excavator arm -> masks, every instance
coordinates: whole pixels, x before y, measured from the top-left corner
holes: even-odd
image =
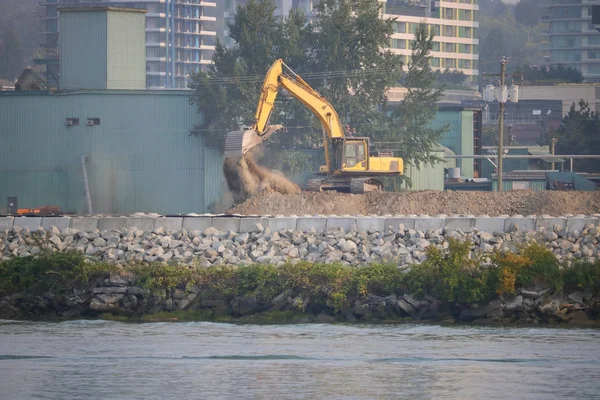
[[[240,158],[248,151],[261,143],[283,126],[279,125],[267,125],[274,107],[274,103],[280,88],[284,88],[288,93],[301,102],[318,118],[322,125],[325,133],[324,144],[327,166],[330,165],[328,146],[328,139],[344,137],[344,132],[338,114],[330,103],[299,76],[292,71],[280,58],[269,69],[263,83],[254,122],[250,130],[231,132],[226,136],[225,153],[225,158]]]

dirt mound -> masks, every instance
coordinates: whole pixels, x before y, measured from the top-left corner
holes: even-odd
[[[246,199],[264,192],[269,193],[292,194],[300,194],[301,190],[298,186],[290,181],[282,174],[258,165],[253,159],[251,154],[247,154],[242,159],[226,158],[224,162],[223,170],[229,190],[233,196],[234,203],[239,203]]]
[[[277,193],[262,193],[249,199],[229,210],[228,212],[242,214],[289,215],[317,214],[334,215],[351,215],[422,214],[427,215],[446,214],[491,215],[536,215],[546,214],[556,216],[568,214],[592,214],[600,212],[600,192],[564,191],[544,191],[540,192],[518,191],[501,193],[493,192],[451,191],[415,191],[398,193],[382,192],[372,192],[362,195],[335,193],[313,193],[305,192],[293,195],[284,195]]]

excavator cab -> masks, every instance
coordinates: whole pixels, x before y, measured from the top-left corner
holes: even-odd
[[[369,139],[360,137],[352,137],[350,138],[336,138],[332,139],[331,144],[332,149],[331,166],[333,173],[345,171],[352,172],[357,172],[369,170]],[[321,171],[324,172],[322,166]],[[328,167],[324,166],[325,170]]]

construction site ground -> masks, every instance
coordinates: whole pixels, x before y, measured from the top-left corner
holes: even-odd
[[[291,194],[281,194],[270,191],[261,193],[230,209],[230,213],[249,215],[371,215],[407,215],[412,214],[423,215],[454,214],[495,216],[500,215],[549,215],[556,216],[600,213],[600,191],[543,191],[539,192],[525,191],[514,191],[501,193],[493,192],[461,191],[411,191],[395,193],[389,192],[372,192],[362,195],[331,192]]]

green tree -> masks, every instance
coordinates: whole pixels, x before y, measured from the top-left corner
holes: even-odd
[[[192,133],[204,137],[208,145],[221,147],[227,132],[238,129],[243,125],[251,125],[256,108],[260,88],[267,70],[274,60],[286,56],[290,57],[300,65],[306,65],[308,53],[299,50],[306,47],[310,32],[306,25],[306,20],[301,14],[294,12],[286,19],[275,18],[275,5],[272,0],[250,0],[243,6],[238,6],[234,22],[229,26],[231,38],[235,41],[235,45],[228,48],[217,42],[212,64],[207,71],[196,74],[191,85],[195,92],[191,100],[203,117],[202,123],[196,126]],[[281,120],[280,106],[272,117],[271,123],[277,123]],[[289,113],[283,117],[288,122],[293,121]],[[274,141],[278,139],[275,134]],[[280,97],[278,104],[282,101]]]
[[[600,115],[591,110],[588,103],[581,99],[578,104],[578,109],[573,102],[568,114],[562,119],[561,126],[551,136],[557,139],[555,150],[557,154],[600,154]],[[596,172],[600,170],[600,161],[596,159],[583,159],[575,161],[575,166],[577,171]]]
[[[541,13],[540,4],[540,0],[520,0],[514,7],[514,13],[516,21],[520,24],[526,26],[532,27],[536,25],[540,22]]]
[[[23,61],[24,61],[20,42],[14,30],[11,29],[6,31],[2,37],[0,37],[0,76],[4,76],[10,80],[17,78],[21,71],[23,66]]]
[[[444,88],[436,88],[436,74],[432,70],[430,64],[430,54],[433,48],[433,34],[428,32],[427,24],[420,23],[415,34],[415,39],[412,43],[412,53],[407,72],[401,84],[407,89],[407,93],[399,106],[392,110],[390,121],[395,142],[399,142],[400,156],[407,162],[419,167],[423,164],[434,163],[440,161],[433,155],[433,150],[439,143],[443,134],[449,128],[445,126],[438,128],[431,126],[437,112],[436,104],[441,98]]]
[[[560,66],[553,66],[546,68],[535,68],[526,65],[522,65],[517,68],[516,72],[523,74],[524,80],[530,83],[541,85],[547,84],[566,83],[580,83],[583,81],[583,77],[580,71],[572,67],[559,65]]]
[[[333,104],[344,123],[351,123],[362,134],[372,136],[371,125],[386,125],[380,121],[385,118],[377,110],[377,106],[384,101],[386,92],[400,76],[402,67],[399,57],[385,49],[393,32],[393,21],[379,18],[380,6],[371,0],[323,0],[315,8],[315,22],[311,25],[299,11],[293,11],[284,19],[274,17],[274,3],[269,0],[250,0],[244,6],[238,7],[235,19],[230,27],[230,34],[236,45],[228,49],[218,43],[210,70],[195,76],[193,86],[195,92],[192,101],[205,118],[193,132],[205,137],[208,144],[221,146],[226,132],[237,129],[243,124],[251,125],[255,111],[260,87],[267,69],[275,59],[281,58]],[[270,123],[280,123],[289,128],[272,136],[267,143],[270,147],[320,146],[322,142],[322,130],[317,120],[306,107],[282,91],[278,97]]]
[[[381,123],[383,117],[376,107],[384,102],[387,90],[394,85],[402,74],[402,63],[400,57],[386,49],[394,32],[394,20],[380,18],[380,9],[379,3],[371,0],[322,0],[316,7],[315,33],[313,37],[313,71],[325,74],[323,78],[308,81],[334,105],[343,122],[352,125],[360,135],[375,137],[374,126]]]

